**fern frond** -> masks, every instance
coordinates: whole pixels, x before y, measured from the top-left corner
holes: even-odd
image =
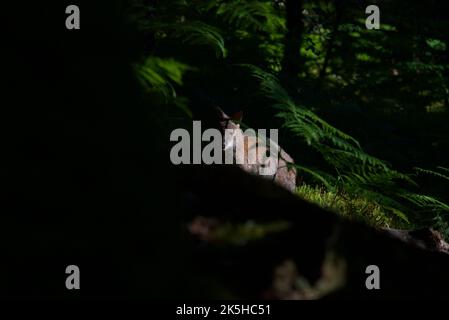
[[[400,195],[402,197],[415,205],[420,208],[426,209],[429,211],[442,211],[449,212],[449,205],[448,205],[433,197],[427,195],[408,193],[410,194],[406,194]]]
[[[416,167],[414,168],[417,173],[425,174],[439,178],[449,181],[449,176],[447,176],[443,174],[432,170]],[[449,171],[447,168],[442,167],[438,167],[438,168],[443,170],[444,171]]]
[[[335,181],[342,181],[342,187],[345,191],[350,192],[377,204],[403,221],[410,223],[407,214],[412,212],[412,208],[404,203],[404,200],[410,204],[423,208],[435,210],[445,209],[447,205],[433,198],[414,194],[403,189],[398,186],[399,181],[406,185],[413,186],[417,185],[410,175],[404,174],[392,169],[388,163],[364,152],[357,140],[331,125],[310,110],[296,103],[279,83],[277,77],[251,65],[244,65],[259,82],[262,93],[274,101],[273,107],[278,110],[277,117],[282,119],[286,128],[296,136],[320,153],[325,161],[332,166],[337,173],[337,178],[332,179],[303,166],[297,166],[298,170],[308,173],[314,179],[322,183],[328,188],[335,188]]]
[[[217,12],[218,15],[223,15],[226,20],[231,24],[233,24],[240,28],[255,31],[260,31],[273,32],[277,30],[285,30],[285,20],[280,15],[275,12],[274,7],[271,2],[253,1],[244,1],[236,0],[220,6]]]
[[[219,17],[229,24],[238,28],[255,32],[260,32],[262,31],[270,33],[278,31],[285,31],[285,20],[280,13],[276,11],[272,1],[268,1],[252,0],[248,1],[234,0],[229,1],[209,0],[197,5],[200,11],[214,12]]]
[[[317,181],[321,182],[326,188],[331,189],[335,183],[335,178],[331,175],[323,172],[319,170],[306,167],[295,164],[293,166],[298,170],[310,175],[311,177]]]
[[[219,29],[203,22],[199,21],[180,21],[177,23],[172,22],[168,23],[159,22],[149,23],[147,29],[161,32],[161,31],[165,32],[167,36],[176,39],[180,39],[182,42],[194,45],[207,46],[213,48],[217,57],[226,57],[227,53],[223,37]]]
[[[173,84],[182,85],[182,78],[184,73],[189,70],[193,70],[192,67],[170,58],[161,58],[150,56],[143,63],[134,65],[134,69],[136,70],[138,77],[146,89],[150,90],[157,91],[166,97],[170,96],[172,97],[176,97],[176,93]]]
[[[441,166],[437,166],[437,168],[443,171],[448,173],[449,175],[449,168],[446,168]]]

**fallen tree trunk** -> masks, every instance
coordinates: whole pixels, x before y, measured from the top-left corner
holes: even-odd
[[[447,289],[449,285],[449,257],[446,253],[430,250],[419,242],[418,236],[426,232],[389,231],[379,230],[354,222],[346,220],[334,213],[327,211],[307,202],[270,182],[248,174],[232,166],[210,167],[205,166],[198,169],[193,180],[184,185],[196,200],[196,204],[189,209],[191,214],[231,221],[243,221],[247,220],[266,221],[277,219],[284,219],[291,222],[291,227],[286,231],[243,246],[222,248],[210,244],[202,247],[197,256],[198,268],[217,275],[236,292],[237,297],[250,298],[263,297],[263,292],[272,291],[274,270],[287,261],[293,261],[299,274],[313,285],[318,286],[324,281],[329,281],[329,255],[340,264],[335,273],[333,281],[340,284],[325,294],[315,297],[390,298],[442,297],[449,297]],[[366,270],[369,265],[379,266],[380,274],[380,290],[368,290],[365,284],[368,275]]]

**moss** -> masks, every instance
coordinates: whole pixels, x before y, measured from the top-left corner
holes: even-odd
[[[320,187],[316,187],[304,184],[297,189],[297,194],[304,199],[317,204],[322,207],[333,211],[349,219],[359,221],[375,227],[403,227],[401,222],[397,221],[385,210],[381,206],[375,202],[343,192],[332,192]]]

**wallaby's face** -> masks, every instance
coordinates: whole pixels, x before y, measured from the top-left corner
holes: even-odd
[[[240,134],[240,126],[239,122],[241,121],[242,117],[242,112],[237,112],[230,116],[229,116],[220,109],[218,107],[217,109],[219,124],[219,128],[222,134],[223,140],[223,145],[222,143],[223,150],[227,150],[233,148],[235,143],[236,139],[234,139],[236,135]],[[228,134],[226,134],[226,130],[228,130]]]

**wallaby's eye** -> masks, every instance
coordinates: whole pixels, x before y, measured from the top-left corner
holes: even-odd
[[[220,127],[225,128],[227,128],[229,123],[229,119],[220,119]]]

